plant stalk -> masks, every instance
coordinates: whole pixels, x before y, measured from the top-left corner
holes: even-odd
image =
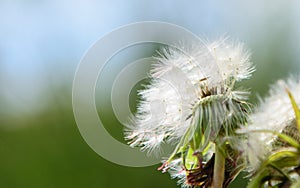
[[[215,158],[214,169],[213,178],[212,187],[215,188],[223,188],[223,185],[225,173],[225,159],[223,147],[216,145],[215,154]]]

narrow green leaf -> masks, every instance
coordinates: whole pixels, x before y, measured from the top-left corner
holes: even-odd
[[[251,130],[251,132],[255,132],[268,133],[273,134],[277,136],[285,141],[292,146],[296,148],[300,149],[300,144],[293,138],[292,137],[285,134],[281,133],[271,130]]]
[[[285,171],[280,168],[282,167],[280,167],[275,164],[271,164],[271,166],[275,169],[280,173],[282,174],[280,175],[282,175],[287,179],[290,181],[292,181],[290,177]]]
[[[264,183],[264,179],[265,180],[268,175],[269,177],[269,172],[268,170],[264,170],[262,171],[257,174],[252,178],[247,186],[247,188],[262,188]]]
[[[287,92],[291,101],[295,114],[296,118],[297,125],[299,132],[300,130],[300,110],[291,92],[287,89],[286,90]]]
[[[283,151],[278,151],[270,156],[266,162],[266,165],[271,164],[275,165],[281,168],[282,167],[288,167],[295,166],[299,165],[299,161],[298,159],[299,153],[295,151],[287,150],[281,150]]]

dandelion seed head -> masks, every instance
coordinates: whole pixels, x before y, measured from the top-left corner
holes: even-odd
[[[241,43],[231,43],[228,38],[223,38],[213,42],[209,42],[201,46],[193,44],[183,44],[173,47],[164,48],[158,52],[150,74],[151,83],[143,90],[139,91],[141,100],[138,105],[137,112],[131,119],[131,124],[127,125],[126,134],[126,139],[130,140],[131,147],[139,146],[143,150],[154,151],[158,149],[162,143],[178,143],[181,138],[185,135],[192,137],[194,132],[199,124],[210,128],[205,133],[205,137],[214,139],[218,133],[222,125],[232,126],[233,122],[239,121],[239,115],[244,116],[245,108],[241,106],[241,100],[247,99],[248,91],[237,90],[234,86],[236,82],[250,77],[254,69],[249,59],[250,55]]]
[[[247,154],[248,158],[251,168],[255,170],[259,166],[260,162],[264,159],[266,155],[270,154],[273,148],[273,143],[276,138],[276,136],[270,133],[254,132],[252,131],[262,130],[266,130],[282,132],[295,121],[295,116],[293,108],[289,97],[286,91],[287,87],[293,95],[295,99],[297,104],[300,105],[300,80],[298,79],[291,78],[286,81],[281,80],[272,86],[267,97],[263,100],[261,100],[261,104],[256,108],[254,113],[249,116],[249,126],[246,128],[248,132]]]

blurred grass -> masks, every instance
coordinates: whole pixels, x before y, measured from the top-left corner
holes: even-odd
[[[32,188],[37,187],[51,188],[56,187],[76,187],[80,188],[85,187],[147,187],[175,187],[175,182],[170,180],[167,174],[162,175],[160,172],[156,171],[157,167],[137,168],[122,167],[104,160],[93,151],[89,147],[82,138],[78,130],[73,117],[71,106],[71,100],[69,97],[68,101],[69,105],[57,107],[54,103],[49,102],[49,107],[43,111],[30,117],[21,117],[7,118],[0,123],[6,127],[12,127],[22,123],[22,128],[15,130],[0,128],[0,187],[13,188],[24,187],[28,187]]]

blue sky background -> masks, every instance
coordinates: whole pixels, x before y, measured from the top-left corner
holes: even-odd
[[[257,75],[263,74],[263,69],[271,70],[274,66],[278,68],[289,67],[295,71],[300,64],[299,60],[300,26],[299,22],[300,14],[299,1],[240,1],[236,0],[222,1],[174,1],[168,0],[140,1],[136,0],[126,1],[117,0],[105,1],[88,0],[82,1],[59,0],[53,1],[47,0],[41,1],[33,0],[27,1],[17,0],[13,1],[7,0],[1,0],[0,5],[0,68],[1,94],[7,107],[5,113],[14,113],[24,111],[30,112],[46,105],[44,101],[45,92],[49,92],[49,85],[54,85],[65,83],[70,87],[76,67],[84,53],[94,42],[106,33],[120,26],[134,22],[150,20],[170,22],[185,27],[195,33],[212,39],[224,34],[231,36],[245,42],[253,52],[253,58],[259,69]],[[273,65],[269,62],[263,62],[264,57],[268,55],[272,50],[282,54],[279,63]],[[281,41],[278,45],[277,40]]]

